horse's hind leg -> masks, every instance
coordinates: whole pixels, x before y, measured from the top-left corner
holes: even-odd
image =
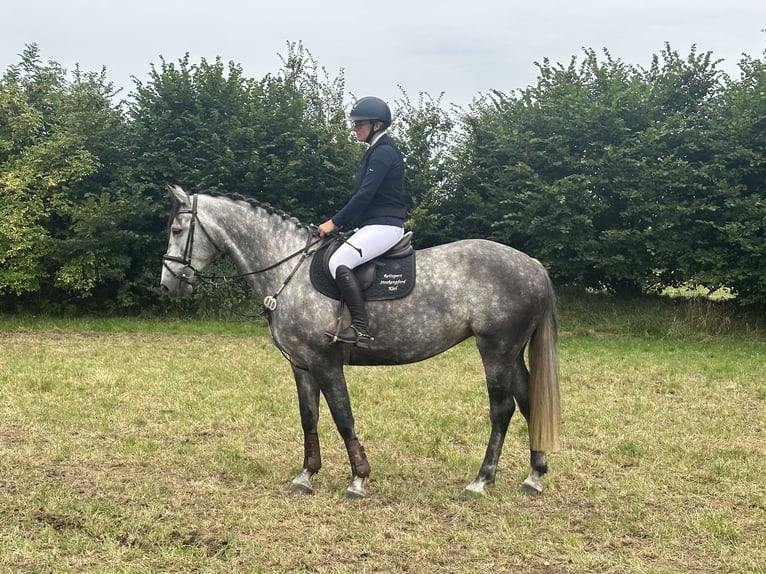
[[[293,479],[287,490],[292,493],[312,494],[314,490],[310,479],[321,469],[321,457],[319,441],[317,430],[319,411],[319,386],[308,371],[294,367],[293,368],[298,394],[302,429],[304,433],[304,459],[302,471]]]
[[[522,491],[529,495],[534,496],[541,494],[543,489],[540,478],[548,471],[547,456],[545,452],[539,451],[530,451],[530,461],[531,469],[529,475],[523,482],[521,486]]]
[[[530,472],[526,479],[522,482],[521,489],[524,493],[534,496],[541,494],[543,489],[541,481],[541,477],[548,472],[547,454],[542,451],[536,451],[530,450]],[[520,362],[519,369],[521,374],[514,379],[514,388],[513,393],[519,406],[521,413],[529,425],[529,373],[522,359]]]
[[[490,344],[477,338],[477,343],[482,359],[486,376],[490,407],[490,415],[491,431],[484,459],[476,478],[465,489],[465,494],[485,494],[484,487],[494,482],[499,460],[510,421],[515,410],[515,406],[513,394],[514,380],[522,374],[518,372],[518,361],[508,361],[506,353],[493,351]]]

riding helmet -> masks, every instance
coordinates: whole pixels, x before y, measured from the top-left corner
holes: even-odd
[[[377,120],[384,123],[385,128],[391,125],[392,119],[392,115],[389,106],[382,100],[376,97],[363,97],[355,103],[349,115],[349,119],[353,121],[364,120]]]

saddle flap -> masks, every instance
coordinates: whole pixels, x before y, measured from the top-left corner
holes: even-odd
[[[376,265],[377,260],[374,259],[355,268],[353,271],[356,276],[362,290],[365,291],[372,285],[376,275]]]
[[[353,269],[367,300],[383,300],[400,298],[409,294],[414,286],[415,278],[415,251],[411,242],[413,232],[409,231],[388,251],[382,255]],[[310,279],[315,288],[325,295],[338,300],[340,295],[329,271],[328,262],[333,252],[340,246],[341,242],[331,240],[321,247],[314,256],[310,266]]]
[[[399,241],[386,252],[380,256],[353,269],[363,291],[367,291],[374,283],[378,269],[381,265],[380,260],[389,259],[397,259],[406,257],[413,254],[414,250],[411,243],[412,231],[407,231]]]

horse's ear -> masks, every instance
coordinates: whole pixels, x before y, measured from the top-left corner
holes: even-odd
[[[179,186],[173,185],[168,185],[167,188],[172,197],[182,206],[187,207],[190,205],[190,201],[188,193]]]

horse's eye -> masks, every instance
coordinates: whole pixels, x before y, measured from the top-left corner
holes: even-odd
[[[183,231],[183,229],[179,227],[173,227],[171,231],[174,236],[176,236],[180,235]]]

